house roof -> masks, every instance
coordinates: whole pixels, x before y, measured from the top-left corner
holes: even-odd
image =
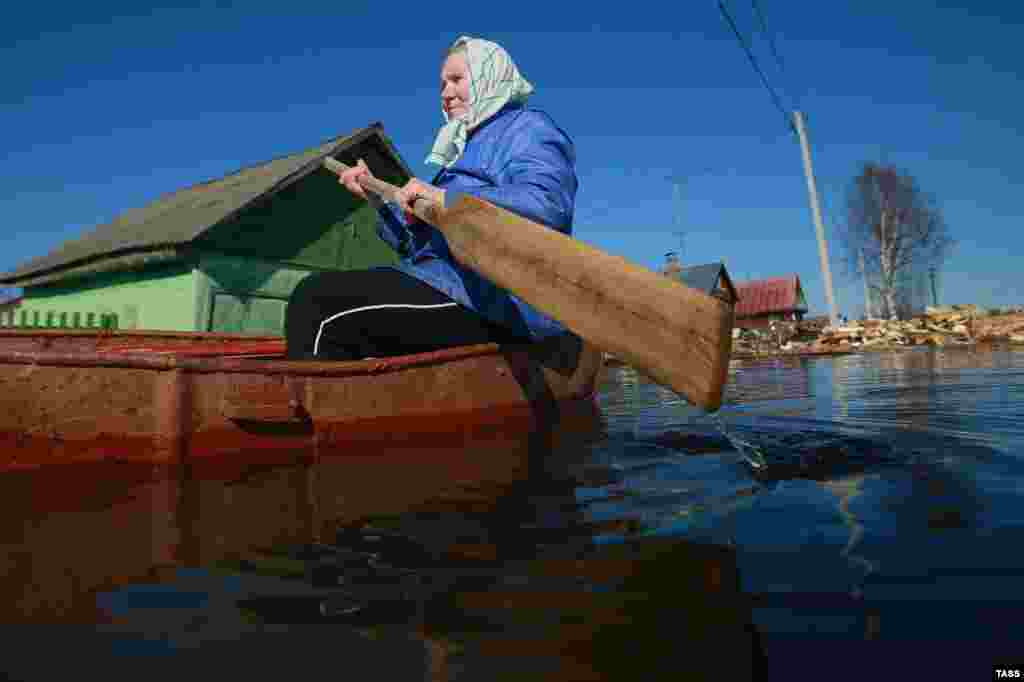
[[[362,156],[376,175],[413,174],[384,134],[382,125],[378,122],[347,135],[333,138],[315,147],[242,169],[222,178],[197,184],[163,196],[141,208],[128,210],[109,223],[101,225],[81,236],[63,243],[46,255],[35,258],[0,276],[0,284],[23,286],[62,279],[72,275],[137,267],[180,257],[179,249],[219,223],[229,218],[259,199],[270,196],[320,168],[323,157],[331,156],[348,163],[354,163],[352,156]]]
[[[736,287],[739,299],[735,309],[735,314],[737,318],[777,312],[807,311],[806,307],[801,304],[801,295],[802,289],[798,276],[794,274],[783,277],[771,278],[736,283]]]
[[[663,270],[663,274],[675,276],[688,286],[708,294],[713,294],[718,286],[720,278],[724,280],[730,296],[735,300],[738,295],[728,274],[723,263],[713,263],[687,267],[681,267],[674,263]]]

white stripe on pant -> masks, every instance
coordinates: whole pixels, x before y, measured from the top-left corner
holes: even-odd
[[[318,353],[320,341],[325,325],[330,322],[347,315],[354,313],[372,310],[396,308],[423,309],[434,309],[451,307],[459,305],[455,301],[448,303],[425,305],[401,304],[384,304],[360,307],[337,313],[325,319],[320,324],[314,342],[313,354],[315,357]]]

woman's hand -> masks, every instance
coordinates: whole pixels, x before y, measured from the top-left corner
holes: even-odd
[[[407,223],[412,223],[416,218],[412,210],[414,201],[420,196],[443,207],[445,191],[432,185],[413,178],[395,193],[395,199],[403,213]]]
[[[362,159],[359,159],[357,165],[351,167],[339,176],[339,184],[341,184],[350,192],[364,200],[368,198],[366,192],[359,183],[359,177],[374,178],[368,167]]]

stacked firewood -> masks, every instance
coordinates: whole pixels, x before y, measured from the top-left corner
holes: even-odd
[[[848,322],[834,328],[817,320],[803,322],[772,322],[769,327],[761,329],[733,329],[733,352],[737,355],[790,354],[804,354],[891,349],[912,346],[962,346],[981,341],[1007,341],[1013,343],[1024,343],[1024,315],[993,315],[971,304],[937,307],[928,307],[924,315],[906,321],[873,319]]]
[[[1024,343],[1024,311],[1012,314],[1008,314],[979,318],[974,321],[973,329],[976,340],[981,343],[1002,342],[1008,342],[1018,344]]]
[[[734,328],[733,333],[733,353],[739,355],[754,355],[766,353],[776,353],[783,349],[802,349],[820,337],[821,329],[812,323],[782,322],[772,322],[769,327],[756,329]]]
[[[905,321],[870,319],[836,328],[826,328],[822,336],[813,343],[818,349],[853,350],[883,349],[908,346],[931,345],[935,346],[964,345],[971,343],[971,329],[972,315],[969,310],[945,309],[929,309],[924,316]]]

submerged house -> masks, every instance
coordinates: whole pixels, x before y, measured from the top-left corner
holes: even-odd
[[[380,122],[346,136],[335,138],[310,149],[245,168],[223,178],[195,185],[161,197],[142,208],[129,210],[112,221],[0,276],[0,284],[24,289],[14,324],[29,326],[97,326],[99,319],[114,320],[120,329],[200,331],[281,335],[287,299],[300,280],[314,271],[356,269],[397,262],[397,256],[376,233],[376,212],[364,201],[357,199],[338,184],[336,175],[322,167],[322,160],[329,156],[353,166],[362,157],[376,176],[400,187],[413,175],[384,133]]]
[[[736,287],[739,298],[735,311],[735,326],[745,328],[759,328],[768,327],[772,321],[801,321],[808,310],[806,299],[798,275],[793,274],[788,276],[743,282],[738,283]]]

